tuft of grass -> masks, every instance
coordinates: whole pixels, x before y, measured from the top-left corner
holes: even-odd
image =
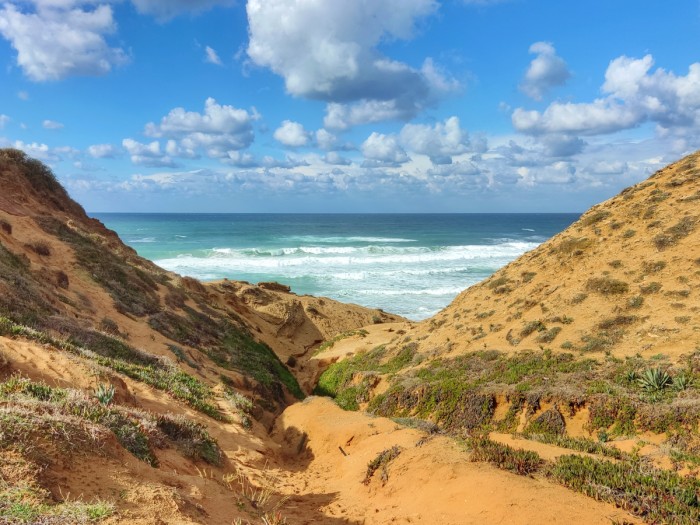
[[[586,284],[586,290],[594,292],[603,295],[617,295],[627,293],[629,289],[629,285],[625,282],[608,277],[602,277],[598,278],[590,278]]]
[[[686,216],[673,226],[669,227],[662,233],[657,235],[653,238],[653,242],[657,249],[660,251],[675,245],[682,239],[689,235],[695,228],[698,219],[695,217]]]
[[[601,442],[586,438],[576,438],[565,435],[550,433],[533,433],[531,434],[526,432],[523,436],[527,439],[553,445],[560,447],[587,453],[592,454],[601,455],[619,460],[625,459],[627,455],[615,447],[607,446]]]
[[[541,332],[546,330],[546,326],[543,322],[539,320],[534,320],[536,321],[531,321],[525,324],[523,328],[521,329],[520,334],[521,337],[526,337],[536,331]]]
[[[562,241],[555,250],[559,253],[566,255],[579,255],[593,244],[592,240],[586,237],[579,238],[569,238]]]
[[[233,407],[237,413],[239,417],[241,425],[245,428],[248,429],[252,428],[252,421],[251,416],[254,406],[253,401],[249,398],[232,389],[233,388],[226,387],[225,392],[225,397]]]
[[[515,449],[509,446],[493,441],[487,437],[483,436],[477,436],[469,439],[467,444],[471,450],[471,460],[488,462],[493,464],[497,467],[521,475],[529,475],[538,471],[543,466],[543,461],[537,453],[530,451]]]
[[[51,255],[51,251],[50,247],[46,242],[42,241],[35,241],[37,242],[30,243],[26,245],[31,250],[38,255],[43,257],[47,257]]]
[[[561,332],[562,328],[560,327],[553,327],[545,331],[540,335],[536,338],[536,342],[545,343],[551,343],[557,336]]]
[[[604,210],[599,210],[587,214],[578,222],[582,226],[590,226],[598,223],[607,218],[611,215],[611,212]]]
[[[662,284],[658,282],[651,282],[646,285],[640,287],[640,290],[642,294],[649,294],[656,293],[661,290],[662,286]]]
[[[221,465],[224,456],[216,441],[209,434],[202,425],[183,416],[166,414],[156,417],[156,427],[175,443],[176,447],[189,457],[195,459],[201,459],[210,464],[217,466]]]
[[[662,260],[657,261],[647,261],[642,264],[642,270],[644,274],[653,273],[657,273],[662,270],[667,266],[666,262]]]
[[[394,445],[393,447],[383,450],[372,460],[368,463],[365,476],[362,483],[368,486],[377,470],[381,469],[381,478],[384,485],[388,479],[388,465],[399,456],[402,450],[398,445]]]

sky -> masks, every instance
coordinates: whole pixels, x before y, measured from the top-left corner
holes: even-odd
[[[15,147],[47,163],[74,198],[90,212],[466,212],[581,212],[700,147],[700,1],[692,0],[665,2],[610,0],[267,0],[16,0],[0,2],[0,147]]]

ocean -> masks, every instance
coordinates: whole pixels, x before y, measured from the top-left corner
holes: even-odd
[[[142,256],[169,270],[206,281],[225,278],[252,282],[275,281],[289,285],[294,293],[322,296],[384,310],[415,320],[421,320],[433,315],[450,303],[459,292],[484,279],[506,264],[564,229],[579,218],[579,214],[128,214],[98,213],[92,215],[119,234],[122,239]]]

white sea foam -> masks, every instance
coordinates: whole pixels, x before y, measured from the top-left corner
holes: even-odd
[[[404,243],[417,242],[413,239],[385,237],[363,236],[351,236],[347,237],[341,236],[316,236],[306,235],[304,236],[291,236],[285,237],[280,240],[296,244],[304,243],[313,244],[337,244],[360,243],[377,243],[381,244],[390,243]]]
[[[294,290],[296,283],[315,294],[377,307],[418,319],[431,315],[447,304],[463,289],[481,280],[526,251],[536,247],[537,243],[508,239],[496,244],[431,247],[369,244],[362,246],[322,246],[309,244],[304,246],[239,248],[219,247],[155,261],[169,270],[203,279],[210,279],[225,276],[254,282],[272,279],[290,284]],[[401,296],[413,299],[405,301],[398,300]]]
[[[143,237],[145,238],[135,239],[129,240],[130,243],[153,243],[157,242],[156,238],[152,237]]]

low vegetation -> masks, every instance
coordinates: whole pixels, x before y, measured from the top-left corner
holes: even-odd
[[[45,419],[57,425],[68,422],[78,426],[81,421],[98,426],[98,431],[94,435],[100,435],[100,428],[113,432],[120,444],[137,458],[156,467],[158,463],[154,450],[169,444],[175,446],[188,456],[215,465],[220,464],[223,456],[216,443],[202,426],[181,416],[161,415],[155,416],[146,412],[117,405],[105,402],[78,390],[51,387],[43,383],[31,381],[19,376],[14,376],[0,384],[0,400],[7,405],[7,413],[14,414],[16,420],[31,425],[32,420]],[[19,441],[5,442],[4,446],[19,446],[27,440],[19,436]]]
[[[542,460],[537,453],[530,451],[516,449],[504,444],[498,443],[484,436],[471,437],[467,442],[467,444],[471,452],[471,460],[487,462],[491,463],[501,469],[510,471],[520,475],[529,475],[538,471],[543,464]]]
[[[570,488],[600,500],[611,502],[643,518],[650,523],[665,523],[671,525],[687,525],[700,522],[700,504],[698,497],[700,490],[700,480],[693,477],[683,477],[674,472],[657,469],[636,460],[628,460],[615,463],[579,456],[570,455],[560,457],[548,472],[552,478]]]
[[[388,479],[388,465],[398,457],[402,451],[401,447],[394,445],[394,446],[381,452],[372,460],[368,463],[365,476],[363,480],[363,484],[368,485],[377,471],[379,470],[382,484],[386,483]]]
[[[15,337],[23,337],[85,358],[105,367],[164,391],[185,402],[194,408],[216,419],[225,419],[211,399],[212,394],[209,388],[198,380],[182,371],[175,364],[164,358],[155,356],[133,348],[121,341],[102,334],[96,334],[96,343],[85,347],[77,341],[72,342],[57,339],[45,333],[14,323],[9,319],[0,317],[0,335]]]

